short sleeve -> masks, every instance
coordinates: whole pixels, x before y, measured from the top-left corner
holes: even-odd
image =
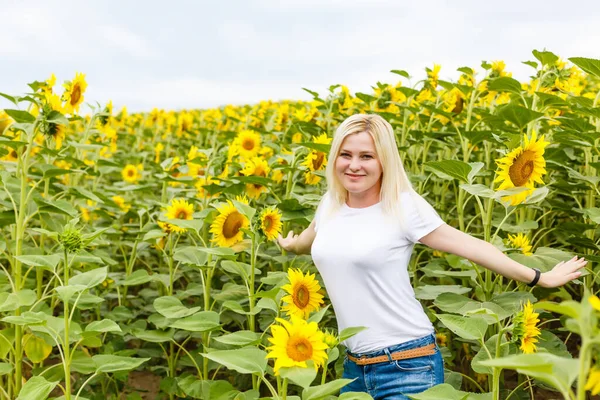
[[[315,223],[315,232],[317,232],[320,225],[321,220],[323,219],[322,216],[325,208],[328,207],[329,195],[328,193],[325,193],[322,197],[320,202],[315,213],[314,219]]]
[[[407,239],[415,244],[422,238],[443,224],[445,223],[430,204],[421,196],[415,192],[403,192],[401,198],[401,202],[402,215],[404,219],[404,227]]]

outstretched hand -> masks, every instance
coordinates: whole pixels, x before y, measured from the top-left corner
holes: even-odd
[[[578,271],[587,264],[587,260],[576,256],[566,262],[562,261],[559,263],[551,270],[542,274],[539,283],[541,287],[551,288],[561,286],[570,281],[577,278],[581,275],[581,271]]]
[[[283,238],[280,233],[277,238],[278,243],[284,250],[289,251],[294,251],[293,246],[295,242],[299,235],[295,235],[293,231],[289,231],[287,237]]]

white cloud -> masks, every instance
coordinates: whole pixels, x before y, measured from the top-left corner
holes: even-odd
[[[158,57],[158,51],[151,46],[144,38],[123,27],[112,25],[104,25],[97,28],[98,39],[103,43],[119,49],[135,57],[143,59],[154,59]]]

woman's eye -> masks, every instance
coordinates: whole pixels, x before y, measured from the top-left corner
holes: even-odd
[[[340,156],[345,157],[349,157],[349,154],[347,153],[341,153]]]
[[[368,159],[374,158],[370,155],[363,155],[363,158]]]

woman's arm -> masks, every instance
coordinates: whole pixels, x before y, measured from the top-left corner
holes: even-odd
[[[534,279],[535,271],[513,260],[488,242],[475,238],[448,225],[445,223],[418,241],[434,249],[454,254],[468,259],[508,278],[529,284]],[[552,270],[541,274],[538,284],[543,287],[555,287],[563,285],[581,275],[578,270],[584,267],[588,262],[584,259],[575,257],[570,260],[558,263]]]
[[[311,250],[312,244],[316,235],[315,228],[315,220],[313,220],[309,226],[299,235],[295,235],[293,231],[289,231],[287,237],[283,238],[280,234],[277,239],[279,244],[284,250],[293,252],[297,254],[310,254]]]

